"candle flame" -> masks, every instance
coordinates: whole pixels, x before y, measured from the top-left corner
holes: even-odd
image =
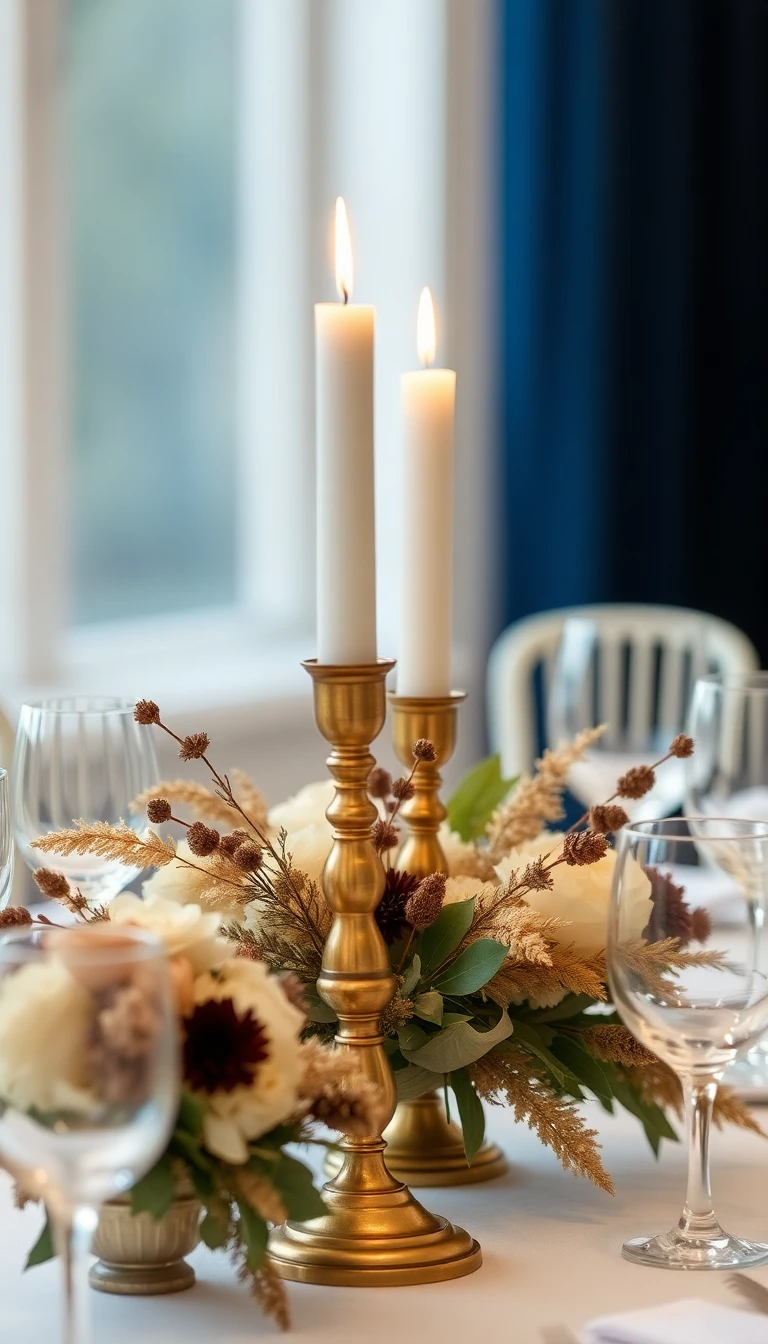
[[[417,321],[417,345],[419,357],[423,365],[427,368],[434,361],[436,350],[436,325],[434,305],[430,289],[425,286],[421,292],[418,308]]]
[[[351,241],[348,218],[344,200],[340,196],[336,198],[335,221],[335,261],[336,283],[339,295],[346,304],[353,293],[353,265]]]

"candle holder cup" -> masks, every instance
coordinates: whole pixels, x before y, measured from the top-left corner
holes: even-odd
[[[382,1132],[395,1110],[396,1090],[379,1026],[380,1015],[393,995],[395,985],[387,950],[373,915],[384,888],[384,869],[371,841],[371,826],[377,813],[367,794],[367,779],[375,762],[368,747],[383,728],[386,710],[385,678],[393,664],[383,660],[358,666],[321,665],[312,660],[304,664],[313,679],[317,727],[332,747],[328,763],[337,791],[327,814],[333,826],[334,843],[323,874],[324,892],[335,917],[325,948],[318,992],[339,1017],[338,1047],[354,1053],[362,1073],[378,1087],[381,1097],[379,1124],[371,1136],[342,1138],[340,1171],[324,1189],[327,1214],[305,1223],[290,1221],[273,1230],[268,1251],[273,1268],[283,1279],[318,1284],[362,1286],[390,1286],[450,1280],[473,1272],[482,1262],[480,1247],[465,1231],[426,1211],[386,1168]]]

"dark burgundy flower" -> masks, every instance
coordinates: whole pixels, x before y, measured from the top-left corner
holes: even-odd
[[[212,1000],[197,1006],[191,1015],[184,1020],[185,1037],[183,1049],[185,1082],[194,1090],[209,1093],[220,1091],[230,1092],[237,1087],[251,1085],[257,1066],[269,1057],[268,1037],[262,1023],[249,1011],[239,1015],[232,1000]]]
[[[375,919],[382,934],[388,945],[395,943],[406,930],[405,908],[409,898],[416,890],[419,885],[419,878],[407,872],[391,869],[386,872],[386,883],[384,892],[375,913]]]

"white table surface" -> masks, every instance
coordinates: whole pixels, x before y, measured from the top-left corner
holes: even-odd
[[[507,1113],[493,1108],[488,1119],[491,1135],[502,1144],[512,1165],[507,1176],[482,1186],[419,1192],[423,1202],[469,1229],[482,1244],[485,1263],[477,1273],[452,1283],[407,1288],[359,1289],[289,1285],[293,1325],[287,1339],[291,1344],[391,1344],[395,1340],[448,1344],[492,1340],[497,1344],[536,1344],[543,1326],[565,1322],[576,1334],[587,1320],[600,1314],[694,1296],[738,1306],[720,1273],[684,1274],[633,1266],[620,1259],[620,1243],[628,1236],[665,1230],[677,1220],[684,1196],[684,1153],[681,1145],[664,1144],[660,1163],[655,1162],[640,1128],[628,1115],[613,1119],[590,1107],[590,1121],[603,1132],[605,1160],[617,1187],[614,1199],[566,1173],[528,1130],[512,1123]],[[191,1258],[199,1278],[196,1286],[186,1293],[153,1299],[123,1299],[92,1293],[94,1344],[244,1344],[281,1337],[235,1280],[226,1256],[199,1248]],[[4,1344],[58,1344],[59,1268],[51,1264],[20,1274],[41,1219],[36,1210],[14,1211],[8,1181],[0,1175],[0,1341]],[[719,1216],[728,1231],[768,1241],[768,1141],[732,1129],[713,1138],[714,1193]],[[768,1268],[751,1273],[768,1287]]]

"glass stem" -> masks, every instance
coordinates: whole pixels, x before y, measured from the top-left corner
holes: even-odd
[[[709,1144],[713,1107],[718,1085],[716,1078],[709,1077],[701,1078],[690,1077],[683,1080],[688,1141],[688,1176],[686,1202],[679,1224],[680,1231],[687,1237],[709,1239],[723,1234],[713,1211],[710,1181],[709,1156]]]
[[[54,1237],[57,1250],[62,1262],[64,1294],[64,1319],[63,1344],[89,1344],[90,1338],[88,1293],[88,1268],[91,1239],[97,1223],[97,1214],[89,1207],[75,1208],[69,1217],[63,1216],[54,1222]]]

